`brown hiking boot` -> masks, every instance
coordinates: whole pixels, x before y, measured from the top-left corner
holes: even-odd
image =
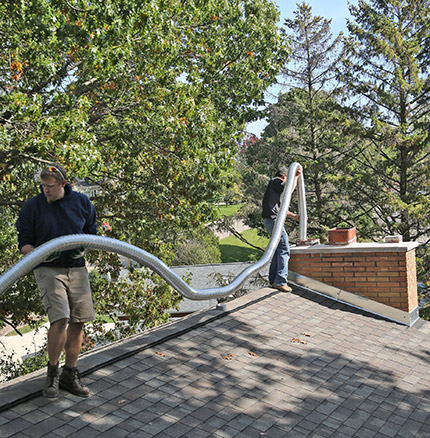
[[[80,376],[77,368],[71,368],[65,365],[59,379],[59,385],[61,389],[64,389],[75,395],[82,397],[89,397],[90,393],[89,388],[83,385],[80,379]]]
[[[55,365],[51,365],[48,361],[47,376],[43,391],[43,395],[48,398],[56,398],[59,393],[59,380],[58,363]]]
[[[289,293],[287,292],[292,292],[292,288],[286,284],[283,285],[273,284],[273,287],[283,292]]]

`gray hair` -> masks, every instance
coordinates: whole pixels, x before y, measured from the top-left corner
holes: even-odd
[[[277,171],[275,176],[278,177],[282,177],[283,175],[287,175],[288,173],[288,171],[287,167],[283,166],[281,167],[279,167]]]

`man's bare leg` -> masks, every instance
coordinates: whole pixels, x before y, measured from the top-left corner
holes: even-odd
[[[65,345],[65,355],[66,353],[65,361],[65,365],[71,368],[76,368],[80,351],[81,349],[83,338],[83,323],[69,323],[67,331],[67,339]]]
[[[59,358],[65,346],[67,338],[67,328],[68,320],[67,318],[63,318],[52,323],[48,331],[48,357],[49,359],[46,382],[43,391],[44,396],[50,398],[57,398],[59,391],[59,375],[58,370]]]

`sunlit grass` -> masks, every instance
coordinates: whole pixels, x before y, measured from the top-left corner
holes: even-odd
[[[221,259],[222,263],[241,262],[251,261],[259,259],[262,256],[263,252],[252,247],[243,242],[239,239],[233,236],[230,236],[220,240]],[[258,235],[256,229],[250,229],[240,233],[244,238],[252,244],[261,248],[264,250],[270,239]]]
[[[221,205],[217,206],[218,213],[219,211],[218,217],[222,218],[224,217],[228,217],[232,216],[237,213],[242,206],[242,204],[236,204],[232,205]]]
[[[48,322],[48,318],[44,318],[38,322],[35,326],[26,325],[18,329],[21,334],[23,335],[30,332],[34,331],[34,330],[47,322]],[[17,336],[19,335],[15,330],[11,330],[4,336]]]

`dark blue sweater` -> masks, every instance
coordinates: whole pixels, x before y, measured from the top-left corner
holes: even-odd
[[[267,218],[276,219],[280,209],[280,200],[285,184],[283,180],[279,178],[275,177],[269,182],[264,195],[262,205],[262,217]]]
[[[28,200],[23,206],[21,210],[16,224],[18,231],[18,245],[20,250],[27,244],[37,247],[47,242],[52,239],[66,235],[77,234],[96,234],[97,230],[95,209],[88,197],[78,192],[73,191],[71,186],[68,182],[65,187],[65,196],[62,198],[52,203],[48,203],[42,189],[40,194]],[[39,266],[64,267],[78,267],[86,265],[83,257],[78,259],[73,259],[70,255],[72,251],[64,251],[58,258],[49,263],[43,263]]]

